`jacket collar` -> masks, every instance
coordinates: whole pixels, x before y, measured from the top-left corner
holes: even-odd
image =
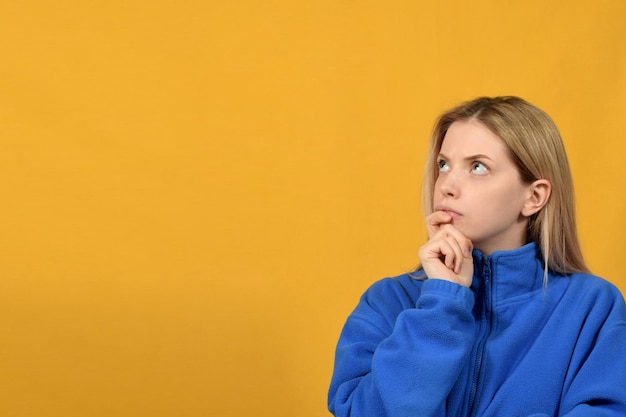
[[[542,258],[535,243],[529,243],[519,248],[508,251],[497,251],[488,256],[477,250],[473,250],[474,264],[474,276],[471,288],[480,295],[486,289],[490,291],[492,296],[496,302],[520,295],[543,289],[544,281],[544,267]]]

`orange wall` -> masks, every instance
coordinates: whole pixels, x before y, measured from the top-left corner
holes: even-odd
[[[516,94],[524,97],[550,112],[562,130],[571,159],[579,200],[580,230],[590,267],[626,290],[622,264],[626,224],[624,115],[626,111],[626,3],[620,0],[547,2],[532,0],[509,6],[499,0],[465,2],[373,1],[205,1],[185,0],[43,1],[25,0],[0,6],[0,316],[0,415],[15,417],[323,416],[335,342],[344,320],[365,288],[380,277],[402,273],[417,264],[416,253],[424,238],[418,194],[427,136],[434,118],[445,108],[478,95]]]

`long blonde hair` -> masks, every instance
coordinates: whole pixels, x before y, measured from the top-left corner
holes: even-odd
[[[432,135],[423,183],[422,192],[423,207],[426,215],[433,213],[433,197],[439,170],[437,160],[447,129],[456,121],[476,120],[484,125],[504,141],[514,162],[518,168],[523,181],[530,183],[538,179],[546,179],[552,184],[552,191],[548,201],[543,208],[529,219],[527,242],[535,242],[540,249],[544,260],[547,274],[548,268],[557,273],[588,272],[580,247],[577,234],[573,184],[569,164],[560,134],[552,119],[542,110],[518,97],[505,96],[501,97],[482,97],[466,102],[443,113],[436,121]]]

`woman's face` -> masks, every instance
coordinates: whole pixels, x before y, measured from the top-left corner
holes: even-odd
[[[453,218],[452,224],[473,242],[474,247],[487,255],[497,250],[508,250],[518,248],[525,243],[528,218],[522,214],[523,207],[530,195],[531,185],[523,183],[517,168],[511,159],[504,142],[480,122],[474,120],[454,122],[449,128],[443,140],[438,162],[439,172],[434,191],[434,209],[448,212]]]

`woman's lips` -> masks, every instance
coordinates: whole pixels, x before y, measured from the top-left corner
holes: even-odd
[[[452,217],[453,219],[460,218],[462,215],[456,211],[449,208],[442,207],[440,208],[436,208],[436,210],[445,212],[446,213]]]

